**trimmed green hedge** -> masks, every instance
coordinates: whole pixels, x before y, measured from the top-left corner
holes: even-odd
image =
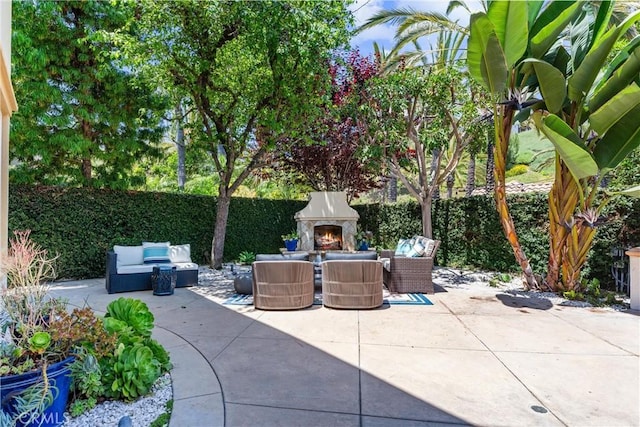
[[[476,196],[467,198],[439,200],[433,205],[433,237],[442,241],[436,257],[436,265],[480,269],[491,271],[516,272],[520,270],[500,224],[493,196]],[[626,248],[640,246],[640,199],[617,199],[605,209],[586,265],[583,271],[588,278],[597,277],[605,288],[613,284],[611,273],[612,258],[610,252],[613,247],[620,246]],[[536,194],[509,195],[510,209],[520,241],[535,273],[545,274],[548,256],[548,215],[547,194]],[[376,237],[374,244],[381,248],[394,248],[399,238],[409,237],[422,231],[420,209],[417,201],[392,205],[353,206],[361,215],[360,222],[373,232]]]
[[[216,198],[212,197],[182,194],[11,185],[9,196],[9,231],[30,229],[34,240],[52,253],[59,254],[58,270],[59,278],[84,278],[103,277],[105,273],[105,252],[115,244],[136,245],[143,241],[169,241],[175,244],[191,243],[193,261],[204,265],[209,259],[215,219]],[[491,196],[478,196],[467,198],[436,201],[433,209],[434,237],[442,241],[435,263],[442,265],[500,271],[519,271],[519,267],[505,238]],[[240,252],[276,253],[282,245],[280,236],[296,228],[294,214],[307,204],[303,201],[233,198],[230,208],[224,257],[226,261],[236,259]],[[631,247],[640,245],[640,200],[620,199],[610,205],[603,216],[585,272],[590,277],[598,277],[605,286],[611,284],[611,248],[615,246]],[[360,215],[358,228],[374,232],[374,245],[379,248],[394,248],[400,238],[422,233],[420,208],[416,201],[391,205],[353,205]],[[543,193],[509,196],[511,210],[521,242],[535,272],[543,273],[546,267],[548,248],[547,196]]]
[[[169,241],[174,244],[190,243],[193,261],[202,264],[207,263],[210,255],[216,211],[216,201],[215,197],[180,194],[34,186],[23,186],[11,185],[9,195],[9,231],[30,229],[33,240],[53,254],[58,254],[58,278],[82,278],[105,277],[105,252],[115,244],[137,245],[144,241]],[[257,252],[275,252],[282,246],[280,236],[296,226],[293,214],[305,206],[305,202],[278,201],[238,198],[234,198],[231,202],[225,249],[225,259],[235,259],[242,250]]]

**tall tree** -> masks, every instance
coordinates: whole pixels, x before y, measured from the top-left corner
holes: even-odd
[[[201,125],[192,129],[192,141],[211,155],[219,182],[217,191],[216,220],[212,242],[211,265],[217,269],[222,265],[227,221],[232,195],[253,171],[264,165],[267,151],[273,148],[273,142],[285,130],[290,131],[307,120],[315,120],[318,89],[329,82],[322,78],[330,50],[346,44],[348,37],[347,27],[350,16],[344,2],[334,1],[320,2],[284,1],[239,2],[227,1],[205,2],[198,1],[160,2],[146,0],[141,2],[140,18],[135,24],[145,35],[145,45],[140,49],[131,44],[138,57],[137,65],[143,67],[162,84],[170,85],[190,99]],[[258,131],[265,144],[257,145]],[[237,174],[237,165],[243,165]]]
[[[468,34],[468,28],[459,24],[443,14],[426,10],[417,10],[410,7],[405,8],[385,9],[375,14],[356,30],[359,32],[386,24],[396,25],[395,44],[389,53],[384,55],[381,68],[387,72],[395,70],[401,67],[422,65],[434,59],[446,63],[454,62],[463,58],[465,52],[459,48],[465,44]],[[461,7],[469,11],[468,7],[464,1],[453,0],[449,3],[447,14],[457,7]],[[445,44],[441,43],[440,37],[433,36],[445,34],[451,39]],[[374,43],[375,52],[380,53],[378,45]],[[422,48],[425,43],[429,44],[429,48]],[[434,43],[430,43],[430,39],[438,40]]]
[[[383,60],[381,64],[384,73],[404,72],[406,68],[423,67],[444,75],[444,70],[459,68],[460,60],[465,56],[463,47],[467,40],[468,28],[462,26],[445,15],[428,11],[420,11],[410,8],[380,11],[357,30],[361,31],[383,24],[392,24],[397,26],[395,36],[396,44],[389,54],[382,57],[379,48],[375,44],[376,52]],[[451,111],[462,108],[454,104],[465,98],[477,102],[477,106],[470,106],[475,118],[457,113],[448,116],[443,110],[438,112],[444,120],[441,125],[448,126],[448,130],[436,129],[433,136],[440,132],[450,132],[447,143],[443,140],[434,144],[434,137],[428,145],[431,151],[426,153],[423,160],[419,155],[415,158],[419,170],[418,175],[425,177],[413,183],[407,182],[407,170],[401,178],[405,186],[410,185],[409,192],[420,201],[422,207],[423,233],[431,234],[431,201],[439,199],[440,185],[445,181],[448,186],[448,193],[452,193],[455,180],[454,173],[465,150],[471,145],[474,152],[480,150],[477,146],[483,139],[477,137],[483,103],[481,90],[472,88],[465,94],[464,88],[452,88],[450,97],[440,97],[442,101],[453,107]],[[465,3],[460,1],[451,1],[446,13],[457,7],[468,9]],[[416,155],[423,150],[426,138],[416,146]],[[425,94],[423,101],[430,99],[430,94]],[[391,167],[391,173],[397,171],[398,167]],[[426,162],[430,155],[430,167]],[[416,111],[410,108],[406,111]],[[425,43],[428,47],[422,48]]]
[[[368,114],[362,119],[366,124],[371,144],[379,146],[383,155],[387,158],[391,169],[421,206],[423,235],[432,237],[431,207],[440,187],[457,166],[465,149],[485,132],[481,106],[486,103],[483,93],[478,86],[468,79],[468,75],[454,66],[442,67],[436,66],[407,68],[374,79],[370,91]]]
[[[157,93],[157,87],[135,79],[131,69],[123,67],[117,60],[120,53],[106,35],[112,31],[121,30],[134,11],[128,4],[97,1],[22,1],[13,3],[13,67],[15,88],[20,110],[12,117],[11,158],[18,165],[10,171],[12,180],[23,182],[125,188],[144,180],[144,176],[132,173],[132,166],[139,157],[159,155],[156,145],[162,135],[162,115],[166,106],[164,98]]]
[[[510,133],[516,112],[529,107],[538,111],[534,116],[537,125],[554,144],[557,152],[555,181],[549,197],[550,219],[550,255],[546,283],[553,289],[580,289],[579,276],[594,235],[597,217],[602,206],[595,208],[600,180],[640,143],[637,124],[640,119],[640,90],[638,86],[640,39],[635,38],[607,65],[607,59],[615,43],[640,18],[640,12],[634,12],[624,21],[608,30],[614,5],[610,2],[602,2],[600,9],[586,2],[553,1],[544,3],[532,2],[491,2],[488,12],[471,15],[468,62],[472,75],[496,96],[495,123],[496,199],[504,230],[521,265],[529,286],[537,285],[526,257],[522,251],[509,213],[504,190],[505,163]],[[638,193],[633,188],[628,194]]]

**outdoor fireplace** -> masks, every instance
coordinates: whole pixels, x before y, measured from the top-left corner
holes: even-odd
[[[342,250],[342,227],[334,225],[320,225],[314,227],[314,249],[319,250]]]
[[[344,250],[351,251],[355,250],[355,238],[359,214],[347,204],[346,192],[311,192],[309,204],[294,216],[297,222],[297,230],[300,238],[298,250],[304,251],[325,250]]]

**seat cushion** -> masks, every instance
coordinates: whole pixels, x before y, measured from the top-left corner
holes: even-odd
[[[378,256],[375,251],[363,251],[354,253],[344,252],[327,252],[324,257],[324,260],[328,261],[335,260],[377,260]]]
[[[281,254],[257,254],[255,260],[258,261],[289,261],[293,260],[304,261],[309,261],[309,254],[304,252],[299,253]]]
[[[168,267],[176,267],[176,271],[191,270],[198,270],[199,266],[195,263],[188,263],[166,263],[150,264],[128,265],[117,268],[117,274],[122,274],[151,273],[153,271],[153,267],[157,266]]]
[[[117,274],[128,274],[147,273],[151,273],[155,264],[141,264],[137,265],[130,265],[122,266],[117,268]]]

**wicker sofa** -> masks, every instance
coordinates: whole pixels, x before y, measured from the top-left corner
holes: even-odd
[[[145,245],[158,245],[165,246],[165,241],[159,244],[146,242],[138,246],[116,246],[106,254],[106,269],[105,286],[108,294],[123,292],[151,290],[152,286],[151,278],[154,266],[161,265],[176,266],[176,287],[184,287],[198,285],[198,264],[191,262],[190,251],[190,245],[171,245],[166,241],[168,258],[154,260],[149,257],[145,260]]]
[[[380,257],[384,260],[385,266],[383,273],[383,280],[389,291],[400,293],[419,293],[434,294],[434,288],[432,278],[432,273],[436,251],[437,251],[441,241],[435,240],[433,245],[428,252],[421,256],[415,257],[397,256],[393,250],[382,250]]]

